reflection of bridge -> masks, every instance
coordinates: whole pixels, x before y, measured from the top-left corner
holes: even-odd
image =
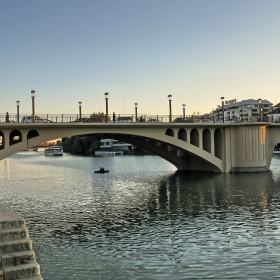
[[[274,145],[280,140],[280,125],[272,123],[247,123],[237,124],[221,123],[219,124],[207,123],[117,123],[45,123],[13,124],[7,123],[0,125],[0,159],[3,159],[13,154],[42,142],[53,139],[78,135],[98,134],[102,137],[115,139],[129,143],[147,150],[165,159],[176,166],[180,170],[212,171],[213,172],[257,172],[268,171],[273,153]]]

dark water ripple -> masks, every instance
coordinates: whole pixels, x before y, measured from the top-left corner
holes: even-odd
[[[1,190],[0,201],[23,216],[27,221],[34,248],[44,279],[170,279],[256,279],[270,279],[279,277],[280,227],[279,200],[280,158],[273,158],[271,172],[258,174],[204,174],[175,172],[175,168],[156,156],[138,157],[86,158],[66,155],[62,158],[46,158],[38,153],[20,153],[0,162]],[[110,169],[110,174],[96,174],[92,172],[100,166]]]

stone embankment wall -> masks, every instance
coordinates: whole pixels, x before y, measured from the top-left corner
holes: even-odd
[[[38,263],[36,263],[35,253],[32,249],[32,243],[29,237],[29,233],[26,224],[25,220],[17,214],[6,207],[0,204],[0,280],[10,280],[14,279],[29,280],[41,280],[43,279],[40,274],[40,267]]]

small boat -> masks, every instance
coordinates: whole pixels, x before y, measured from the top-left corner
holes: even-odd
[[[96,173],[107,173],[110,171],[108,170],[103,169],[105,168],[100,167],[100,169],[96,171],[93,172]]]
[[[63,147],[61,146],[52,146],[45,149],[45,156],[62,156],[63,154]]]

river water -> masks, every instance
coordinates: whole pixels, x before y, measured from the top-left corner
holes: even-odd
[[[116,280],[133,279],[153,280],[158,279],[269,279],[279,277],[280,252],[280,156],[274,156],[270,172],[253,174],[233,174],[185,173],[177,172],[174,166],[160,158],[155,156],[91,157],[79,157],[66,154],[62,157],[46,157],[40,152],[22,152],[0,161],[0,203],[5,204],[25,218],[44,280],[65,279],[112,279]],[[104,174],[93,173],[102,165],[111,172]]]

